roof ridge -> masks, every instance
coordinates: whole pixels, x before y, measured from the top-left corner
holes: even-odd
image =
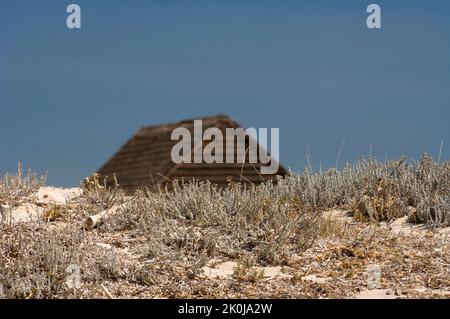
[[[233,121],[231,117],[225,114],[221,113],[220,113],[216,115],[212,115],[195,117],[188,119],[177,121],[176,122],[164,123],[153,125],[149,125],[141,127],[138,131],[149,129],[155,129],[165,127],[170,127],[179,125],[192,122],[195,120],[203,120],[222,119],[231,120]]]

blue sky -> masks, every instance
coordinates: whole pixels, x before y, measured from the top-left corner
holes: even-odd
[[[246,127],[280,127],[280,158],[282,165],[299,171],[306,166],[305,152],[308,144],[315,168],[334,166],[340,145],[345,141],[340,161],[354,161],[360,155],[368,155],[371,144],[375,156],[381,160],[405,155],[417,159],[425,151],[437,157],[442,139],[444,143],[442,159],[450,159],[450,1],[365,1],[358,0],[280,1],[180,0],[162,1],[60,1],[30,1],[16,0],[0,2],[0,175],[16,170],[18,161],[38,172],[48,171],[48,183],[76,187],[81,179],[98,168],[140,127],[225,112]],[[65,7],[71,3],[80,4],[82,11],[82,30],[67,30]],[[382,8],[382,30],[369,30],[366,26],[366,6],[374,2]]]

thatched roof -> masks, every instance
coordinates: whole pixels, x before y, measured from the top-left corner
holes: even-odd
[[[145,185],[150,186],[160,184],[177,179],[189,180],[193,178],[200,181],[207,180],[217,184],[224,185],[231,181],[239,181],[249,183],[258,183],[269,180],[275,180],[277,175],[287,175],[285,170],[281,165],[276,175],[261,175],[259,171],[260,163],[216,163],[211,164],[203,163],[185,163],[175,164],[171,158],[172,147],[179,141],[171,141],[171,135],[173,130],[178,127],[186,127],[193,136],[194,119],[191,119],[171,124],[144,127],[139,130],[121,147],[117,153],[98,170],[100,177],[108,176],[108,182],[112,182],[111,177],[115,174],[120,185],[126,189],[133,190]],[[237,128],[241,126],[229,117],[223,115],[198,118],[202,120],[204,130],[215,126],[225,132],[225,128]]]

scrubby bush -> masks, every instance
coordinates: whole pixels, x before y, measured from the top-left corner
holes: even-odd
[[[6,204],[10,206],[17,206],[23,202],[29,200],[29,196],[38,190],[42,186],[45,184],[46,175],[38,176],[37,174],[33,173],[29,169],[25,175],[21,164],[19,162],[17,173],[13,175],[7,174],[2,178],[0,180],[0,204]]]
[[[373,159],[361,160],[354,165],[346,165],[343,170],[330,169],[324,172],[312,172],[308,170],[299,174],[294,174],[282,180],[275,186],[277,194],[286,199],[297,201],[302,208],[321,210],[337,207],[351,210],[357,218],[364,220],[389,221],[409,214],[409,221],[425,223],[434,226],[449,225],[450,221],[449,199],[450,195],[450,162],[436,163],[430,156],[425,154],[419,161],[409,161],[405,158],[380,163]]]

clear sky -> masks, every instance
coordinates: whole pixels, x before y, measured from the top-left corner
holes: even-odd
[[[296,1],[270,0],[246,1],[219,0],[124,1],[98,0],[46,1],[2,0],[0,4],[0,175],[16,170],[18,161],[38,172],[48,171],[48,184],[76,186],[83,177],[96,170],[141,126],[170,122],[198,116],[226,113],[246,127],[280,127],[280,159],[283,166],[299,171],[306,166],[305,152],[308,144],[315,168],[334,166],[340,145],[345,141],[340,161],[354,161],[358,155],[368,155],[371,144],[375,156],[381,160],[406,155],[417,160],[424,151],[437,157],[442,139],[444,143],[442,159],[450,159],[450,0],[414,1],[342,0]],[[69,30],[66,26],[66,6],[71,3],[80,4],[82,12],[82,30]],[[366,26],[366,6],[374,2],[382,8],[382,30],[369,30]]]

